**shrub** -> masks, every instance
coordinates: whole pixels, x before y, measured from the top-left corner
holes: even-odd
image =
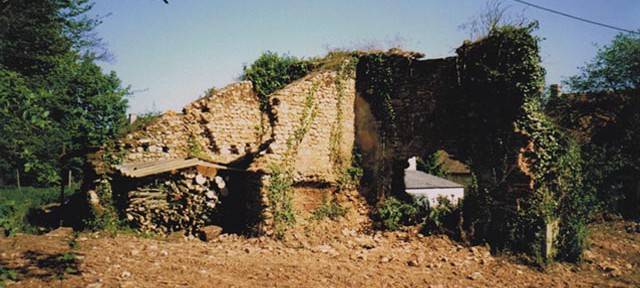
[[[401,226],[416,224],[419,217],[419,211],[418,206],[414,203],[406,203],[394,197],[389,197],[382,202],[378,208],[377,213],[382,228],[388,230],[397,230],[401,228]]]
[[[273,52],[267,51],[260,56],[256,61],[249,66],[243,67],[243,74],[240,80],[247,80],[252,82],[255,90],[260,99],[260,106],[261,110],[268,113],[270,106],[269,95],[277,90],[298,79],[306,75],[310,70],[310,64],[307,62],[296,57],[287,55],[280,55]]]
[[[20,190],[16,188],[0,188],[0,227],[3,229],[5,234],[10,235],[19,232],[34,233],[39,230],[28,221],[28,214],[33,210],[41,206],[59,201],[59,192],[58,188],[44,188],[22,187]],[[66,195],[70,195],[73,189],[64,191]]]
[[[444,233],[452,232],[461,219],[462,204],[454,204],[447,198],[438,196],[437,203],[430,204],[428,202],[422,205],[428,205],[421,226],[420,232],[425,235],[441,234]]]
[[[289,172],[276,164],[270,166],[271,176],[267,189],[267,195],[273,217],[274,233],[277,238],[282,238],[287,228],[295,223],[296,221],[292,200],[291,192],[293,180]]]
[[[311,218],[315,220],[321,220],[327,218],[332,220],[336,220],[342,217],[347,213],[348,209],[342,206],[334,200],[329,201],[326,196],[323,199],[323,203],[317,209],[313,211]]]

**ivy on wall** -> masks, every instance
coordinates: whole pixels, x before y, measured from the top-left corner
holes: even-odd
[[[365,98],[370,105],[373,116],[377,119],[380,141],[377,153],[377,160],[372,170],[375,177],[373,185],[376,194],[375,199],[382,199],[387,195],[392,192],[392,173],[394,162],[394,155],[393,151],[397,151],[398,139],[398,128],[396,124],[396,113],[392,103],[392,99],[403,71],[411,61],[404,56],[390,53],[379,52],[360,55],[358,65],[358,80],[359,90],[364,92],[362,96]]]
[[[269,168],[271,177],[266,187],[267,195],[269,202],[269,208],[272,214],[274,233],[276,237],[282,238],[287,228],[296,222],[295,212],[293,208],[292,199],[292,186],[294,183],[294,176],[293,178],[295,159],[297,155],[299,146],[315,120],[318,113],[318,105],[316,99],[316,92],[320,83],[312,83],[311,87],[305,97],[303,109],[298,120],[297,126],[286,142],[286,150],[280,163],[272,163]]]
[[[476,237],[488,240],[496,251],[505,249],[525,252],[535,257],[535,262],[548,261],[542,257],[542,247],[545,240],[545,226],[559,220],[560,232],[556,240],[557,258],[563,260],[578,260],[585,243],[587,210],[585,205],[592,196],[583,194],[581,187],[581,161],[579,148],[542,111],[541,104],[542,88],[544,84],[544,71],[540,63],[538,39],[530,34],[536,27],[535,23],[527,27],[499,27],[491,31],[485,39],[474,43],[466,43],[457,50],[462,96],[466,110],[461,120],[467,128],[458,135],[459,139],[464,139],[460,156],[471,164],[472,171],[478,176],[478,187],[469,202],[476,202],[468,206],[472,219],[467,219],[475,225]]]
[[[538,39],[530,33],[538,26],[534,23],[526,27],[495,27],[488,36],[477,42],[467,42],[457,50],[458,56],[456,60],[458,81],[446,94],[437,96],[440,105],[456,108],[456,112],[437,118],[439,127],[451,126],[456,129],[445,129],[443,142],[455,144],[455,157],[470,165],[476,180],[474,187],[465,200],[465,223],[476,241],[490,243],[494,251],[508,250],[528,253],[538,262],[545,261],[542,250],[546,240],[546,227],[559,221],[559,235],[556,239],[557,258],[563,260],[578,260],[585,244],[587,209],[591,196],[582,191],[580,150],[542,111],[540,102],[545,72],[540,63]],[[358,67],[358,83],[360,92],[370,105],[372,112],[379,123],[378,132],[380,138],[374,172],[379,182],[378,201],[390,192],[393,172],[401,159],[394,159],[399,150],[397,119],[406,115],[396,115],[393,106],[401,85],[410,72],[412,57],[393,53],[371,53],[360,56]]]

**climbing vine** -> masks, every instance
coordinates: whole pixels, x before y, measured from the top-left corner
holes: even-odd
[[[282,238],[287,228],[296,223],[295,213],[292,202],[292,186],[294,182],[293,172],[293,168],[299,145],[302,141],[316,118],[318,111],[318,107],[316,101],[316,94],[319,83],[312,83],[311,87],[304,100],[304,106],[296,128],[286,141],[286,150],[280,163],[272,163],[270,166],[271,176],[266,189],[273,220],[274,233],[276,237]]]
[[[392,102],[392,97],[396,92],[396,88],[403,74],[402,71],[411,60],[406,57],[390,53],[381,53],[366,54],[360,57],[358,67],[358,77],[365,80],[360,80],[363,86],[360,90],[365,92],[363,96],[371,106],[372,112],[377,120],[379,118],[380,153],[377,158],[376,166],[374,168],[374,173],[377,177],[375,187],[377,193],[376,198],[381,199],[387,194],[391,193],[391,169],[393,161],[393,151],[398,151],[398,129],[396,121],[396,114]]]
[[[543,248],[546,238],[546,230],[559,220],[560,231],[556,240],[557,258],[564,260],[578,260],[585,243],[586,206],[577,207],[589,198],[581,189],[581,162],[579,149],[542,111],[540,104],[544,82],[544,70],[540,63],[538,39],[530,34],[536,27],[535,23],[527,27],[498,27],[492,30],[486,38],[474,43],[466,43],[457,50],[461,100],[458,105],[461,111],[453,120],[464,124],[458,133],[458,142],[462,143],[458,156],[470,163],[473,173],[478,176],[477,187],[467,197],[465,207],[466,222],[471,223],[475,238],[488,241],[494,250],[508,250],[524,252],[534,257],[534,261],[539,263],[553,259],[544,259]]]

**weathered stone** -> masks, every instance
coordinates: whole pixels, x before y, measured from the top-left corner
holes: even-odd
[[[209,242],[213,240],[218,238],[221,234],[223,230],[220,226],[211,225],[203,228],[202,229],[203,240],[207,242]]]

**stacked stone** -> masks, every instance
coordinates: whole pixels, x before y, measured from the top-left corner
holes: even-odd
[[[187,169],[174,175],[167,175],[162,178],[155,177],[153,184],[143,185],[128,193],[129,204],[126,210],[127,220],[144,231],[166,234],[175,231],[183,231],[189,235],[196,235],[200,233],[203,227],[211,222],[220,194],[224,195],[228,192],[225,182],[220,176],[209,178],[200,174],[194,169]]]

